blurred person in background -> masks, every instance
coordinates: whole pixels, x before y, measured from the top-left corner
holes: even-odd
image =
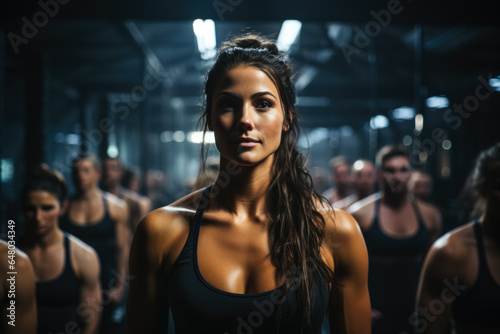
[[[451,328],[455,334],[469,333],[478,334],[487,334],[500,333],[500,165],[500,142],[492,147],[481,152],[467,181],[474,191],[475,201],[474,220],[447,233],[434,243],[426,259],[419,284],[417,315],[413,320],[417,332],[431,334],[449,333]]]
[[[312,179],[313,185],[316,191],[321,194],[322,193],[326,191],[328,187],[328,183],[327,172],[324,168],[320,167],[312,167],[311,169],[310,167],[310,172]]]
[[[375,168],[372,163],[368,160],[358,160],[353,163],[351,170],[352,170],[352,182],[355,192],[349,196],[341,200],[334,203],[333,202],[334,208],[345,209],[352,204],[373,194],[375,190],[376,178]]]
[[[146,178],[146,196],[151,200],[152,204],[152,210],[162,207],[171,203],[173,200],[169,195],[166,190],[167,177],[165,175],[162,171],[153,169],[147,171]]]
[[[37,312],[35,292],[35,276],[31,262],[26,254],[18,248],[13,248],[12,238],[7,238],[10,243],[0,240],[0,315],[2,318],[0,325],[0,333],[7,334],[33,334],[37,333]],[[15,282],[12,275],[8,274],[14,270],[18,274],[14,274]],[[13,287],[11,283],[15,283],[15,295],[12,294]],[[7,236],[13,236],[10,232]],[[14,231],[9,229],[7,231]],[[15,254],[12,253],[14,249]]]
[[[117,158],[108,157],[103,158],[103,171],[101,181],[100,183],[103,190],[116,196],[126,202],[129,210],[128,217],[129,217],[128,226],[130,230],[130,241],[138,223],[143,216],[139,198],[134,192],[121,186],[124,173],[121,161]],[[125,332],[125,315],[126,301],[128,289],[125,287],[122,299],[116,306],[113,317],[113,321],[115,324],[115,332]]]
[[[409,154],[406,147],[398,145],[388,145],[380,149],[376,157],[376,163],[377,173],[380,184],[380,193],[366,198],[350,206],[349,210],[358,222],[364,236],[369,256],[369,288],[372,305],[372,333],[399,334],[405,331],[411,333],[412,328],[409,318],[413,313],[419,277],[423,259],[430,245],[439,237],[441,229],[441,218],[439,212],[429,205],[413,197],[407,188],[411,173],[411,166],[409,160]]]
[[[152,207],[151,201],[148,197],[141,194],[141,188],[142,190],[141,181],[141,174],[139,170],[135,167],[131,166],[124,168],[124,172],[122,180],[122,186],[127,189],[133,192],[137,198],[138,198],[141,210],[141,217],[145,216],[145,215],[151,211]]]
[[[201,166],[200,172],[191,190],[192,191],[204,188],[209,185],[215,183],[219,170],[219,157],[215,156],[209,156],[206,161],[205,166]]]
[[[116,196],[126,202],[129,209],[129,227],[132,235],[138,223],[143,216],[141,212],[141,207],[138,198],[135,193],[121,186],[121,184],[124,172],[120,160],[117,158],[106,157],[103,161],[103,171],[101,181],[100,183],[103,190]]]
[[[330,160],[331,175],[334,185],[323,193],[323,196],[332,204],[338,201],[351,195],[352,193],[351,173],[351,169],[350,165],[347,160],[344,156],[338,156]]]
[[[61,333],[66,333],[69,327],[72,332],[78,332],[84,334],[93,334],[97,333],[99,323],[101,302],[101,290],[99,280],[99,261],[95,250],[80,240],[69,234],[62,231],[59,227],[59,220],[67,205],[67,187],[63,176],[59,173],[42,166],[32,171],[27,180],[22,192],[23,212],[26,218],[27,232],[19,242],[20,247],[25,251],[31,260],[36,278],[36,297],[38,320],[38,334]]]
[[[120,310],[119,304],[122,300],[126,288],[127,264],[130,240],[130,230],[128,226],[129,218],[128,219],[129,210],[126,202],[112,194],[101,190],[98,186],[101,175],[101,162],[96,156],[91,155],[77,157],[72,163],[72,176],[76,192],[69,201],[67,210],[61,219],[61,229],[77,237],[95,249],[99,257],[101,266],[100,279],[102,291],[102,300],[103,308],[99,333],[112,334],[121,326]],[[114,313],[118,307],[118,313]]]
[[[423,201],[429,202],[433,187],[431,175],[426,172],[419,170],[412,171],[409,183],[409,189],[415,197]]]

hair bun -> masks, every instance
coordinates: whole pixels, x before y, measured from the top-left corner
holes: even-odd
[[[257,49],[266,50],[272,54],[276,55],[280,54],[279,53],[278,47],[270,40],[257,35],[250,34],[237,38],[230,42],[225,44],[222,49],[229,47],[239,47],[245,49]]]
[[[241,38],[234,41],[235,46],[243,48],[262,48],[263,44],[261,41],[256,38],[248,37],[244,38]]]

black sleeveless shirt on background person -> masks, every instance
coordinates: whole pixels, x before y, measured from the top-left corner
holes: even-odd
[[[178,258],[170,270],[168,282],[168,291],[169,305],[173,315],[176,334],[209,333],[220,334],[257,333],[278,333],[277,309],[278,305],[286,305],[285,298],[281,287],[266,292],[249,294],[239,294],[223,291],[212,286],[203,278],[198,267],[197,250],[198,239],[204,208],[203,203],[208,203],[210,187],[206,187],[192,224],[188,238]],[[319,334],[327,311],[329,299],[329,285],[316,275],[311,311],[311,324],[303,334]],[[290,291],[290,311],[282,315],[279,322],[279,333],[289,334],[300,333],[300,327],[299,322],[302,317],[297,308],[297,297],[295,291]]]
[[[46,281],[40,281],[36,282],[36,302],[37,304],[38,334],[59,333],[66,333],[68,328],[73,328],[72,330],[77,331],[78,325],[77,306],[79,299],[78,279],[75,274],[71,263],[70,248],[70,242],[68,234],[64,232],[64,264],[62,273],[56,278]]]
[[[96,223],[91,225],[81,225],[74,222],[69,218],[70,206],[60,221],[60,228],[65,231],[73,235],[89,245],[95,250],[99,257],[101,272],[100,280],[102,289],[111,290],[114,286],[111,282],[116,282],[116,278],[112,271],[117,271],[117,248],[115,223],[110,216],[107,202],[103,194],[104,215],[102,219]]]
[[[372,309],[382,312],[382,317],[372,322],[372,334],[399,334],[404,331],[412,334],[413,330],[410,318],[414,311],[419,278],[424,257],[429,244],[429,232],[426,227],[416,202],[412,198],[411,203],[418,220],[418,230],[413,236],[398,238],[392,237],[381,231],[379,214],[380,206],[380,198],[375,203],[374,217],[369,230],[363,233],[369,256],[369,267],[368,282]]]
[[[474,232],[477,244],[478,260],[478,274],[475,282],[473,286],[458,296],[452,306],[453,318],[462,323],[481,328],[497,329],[500,334],[500,284],[495,281],[488,266],[485,249],[483,236],[480,224],[478,220],[473,223]]]

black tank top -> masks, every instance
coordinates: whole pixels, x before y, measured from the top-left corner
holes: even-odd
[[[60,333],[67,333],[66,324],[74,322],[69,328],[76,328],[78,324],[77,307],[79,300],[78,280],[73,270],[70,253],[70,242],[68,234],[64,233],[64,265],[62,273],[56,278],[48,281],[44,281],[36,282],[36,294],[38,327],[37,334]]]
[[[102,194],[105,213],[102,219],[98,222],[92,225],[83,226],[75,223],[69,219],[70,205],[65,215],[61,218],[60,227],[64,230],[80,239],[95,249],[99,257],[101,269],[101,288],[108,290],[114,287],[113,282],[117,281],[116,277],[117,273],[117,249],[115,228],[115,224],[110,215],[107,202]]]
[[[429,233],[425,225],[418,207],[415,201],[410,200],[416,214],[418,222],[418,230],[413,236],[401,238],[396,238],[389,236],[381,230],[379,215],[380,200],[375,201],[375,210],[374,217],[370,229],[364,233],[364,236],[368,252],[371,257],[401,257],[405,258],[412,257],[422,257],[427,249],[429,240]]]
[[[208,202],[210,187],[206,187],[192,224],[187,241],[178,258],[170,270],[168,284],[168,297],[173,316],[176,334],[209,333],[219,334],[257,333],[277,333],[277,305],[286,305],[281,287],[266,292],[250,294],[236,294],[217,289],[204,280],[199,269],[197,259],[197,244],[204,208]],[[311,314],[311,325],[306,329],[305,334],[319,334],[327,311],[329,290],[327,283],[317,277],[315,281]],[[291,334],[300,332],[299,320],[302,318],[297,309],[297,297],[295,291],[290,291],[290,310],[282,315],[279,322],[279,333]]]
[[[474,221],[473,226],[477,244],[478,258],[478,274],[474,285],[456,299],[452,306],[453,318],[464,323],[482,328],[484,327],[498,329],[500,334],[500,285],[496,282],[491,274],[487,263],[483,238],[481,228],[479,221]]]
[[[369,269],[368,282],[372,309],[377,310],[382,313],[382,318],[372,321],[372,334],[397,334],[404,332],[413,333],[413,328],[409,321],[410,315],[414,312],[414,308],[420,272],[424,256],[429,243],[429,233],[424,223],[417,205],[412,199],[411,202],[418,220],[418,231],[412,236],[401,238],[395,238],[388,235],[381,230],[379,217],[380,199],[375,202],[375,209],[374,218],[371,226],[364,236],[369,256]]]

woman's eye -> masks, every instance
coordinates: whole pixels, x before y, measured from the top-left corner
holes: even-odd
[[[218,107],[222,109],[234,109],[234,103],[231,101],[225,100],[218,102]]]
[[[49,212],[54,209],[54,206],[52,205],[44,205],[40,208],[45,212]]]
[[[259,102],[258,102],[256,107],[259,109],[267,109],[271,107],[272,107],[272,103],[266,100],[264,100]]]

